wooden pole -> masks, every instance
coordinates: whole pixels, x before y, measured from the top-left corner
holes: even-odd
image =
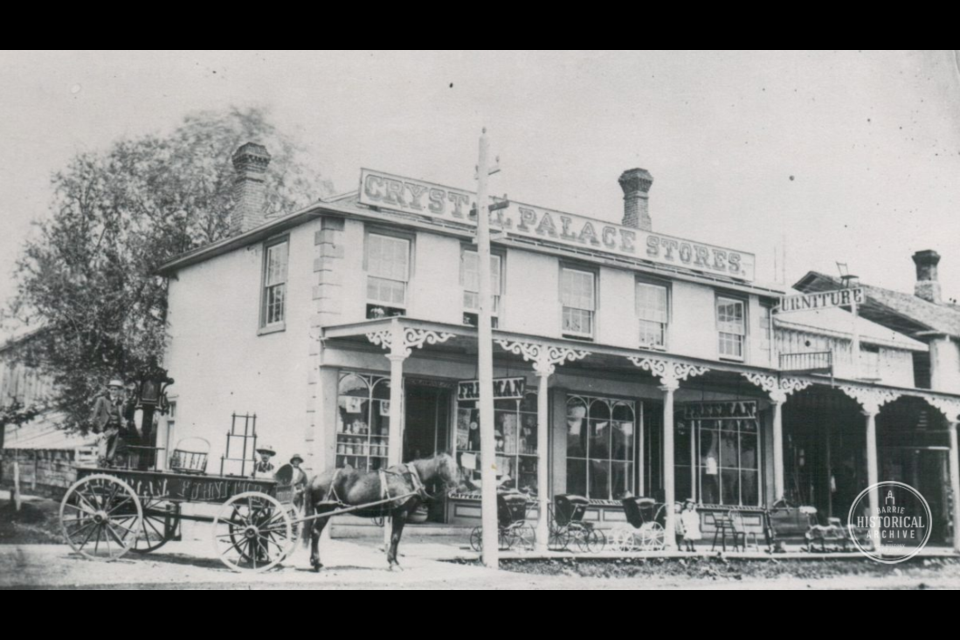
[[[480,308],[478,319],[478,354],[479,406],[482,470],[481,479],[482,557],[485,567],[499,569],[499,546],[497,520],[497,504],[495,426],[493,391],[492,297],[491,262],[488,191],[489,165],[489,142],[484,129],[479,142],[479,158],[477,170],[477,239],[478,247]]]

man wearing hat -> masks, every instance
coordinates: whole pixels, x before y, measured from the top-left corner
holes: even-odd
[[[293,501],[298,510],[302,511],[303,507],[303,500],[307,485],[307,476],[301,467],[303,460],[299,453],[295,453],[290,460],[290,464],[293,469],[293,474],[291,482],[294,492],[294,497]]]
[[[255,464],[255,476],[272,476],[274,471],[274,467],[270,460],[277,454],[271,446],[265,444],[256,449],[256,453],[260,455],[261,459]]]
[[[119,434],[122,426],[123,414],[122,415],[124,383],[118,379],[112,379],[108,385],[107,394],[99,396],[95,401],[92,418],[94,432],[100,434],[99,449],[99,463],[103,466],[109,466],[113,465],[116,453]]]

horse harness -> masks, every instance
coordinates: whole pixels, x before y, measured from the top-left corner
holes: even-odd
[[[425,487],[415,466],[411,464],[401,464],[385,470],[380,468],[379,472],[381,485],[381,499],[386,500],[391,499],[388,485],[386,479],[387,474],[395,475],[404,478],[409,477],[413,485],[414,490],[419,497],[423,500],[430,500],[431,496],[427,492]]]
[[[387,501],[392,499],[386,477],[389,474],[411,479],[415,493],[423,500],[430,500],[434,497],[429,495],[416,467],[411,464],[401,464],[394,467],[378,470],[381,487],[381,499]],[[337,484],[343,469],[338,467],[335,472],[323,502],[336,505],[340,507],[347,506],[341,499],[337,492]]]

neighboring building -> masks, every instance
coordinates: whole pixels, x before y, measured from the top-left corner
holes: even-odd
[[[61,416],[52,411],[45,411],[23,426],[6,425],[0,435],[0,485],[12,486],[13,461],[20,461],[21,485],[42,493],[60,494],[77,479],[74,467],[77,462],[95,462],[95,435],[69,434],[59,427]],[[26,365],[18,353],[37,337],[41,329],[28,332],[4,343],[0,348],[0,408],[16,404],[23,407],[43,406],[50,396],[53,384],[51,378],[36,368]]]
[[[893,397],[960,405],[960,396],[917,389],[913,382],[913,353],[927,353],[927,345],[863,320],[862,344],[878,350],[876,376],[859,381],[836,357],[826,374],[821,366],[783,373],[780,353],[799,341],[837,352],[846,339],[843,328],[800,318],[775,320],[774,310],[784,292],[756,281],[755,257],[750,253],[654,233],[648,205],[652,176],[635,168],[619,176],[625,204],[622,225],[513,202],[494,214],[495,347],[497,468],[502,481],[545,499],[561,493],[579,493],[592,499],[591,517],[606,526],[624,519],[619,499],[628,494],[650,495],[669,502],[690,497],[700,500],[708,533],[714,513],[735,508],[746,514],[749,526],[760,527],[762,509],[789,493],[783,413],[793,399],[841,393],[851,405],[874,413]],[[260,145],[243,145],[234,156],[239,204],[233,237],[171,261],[161,270],[169,279],[170,346],[164,364],[178,383],[169,390],[177,420],[160,433],[168,449],[185,437],[205,437],[219,461],[232,414],[257,413],[259,438],[274,444],[282,458],[301,451],[314,471],[346,464],[366,470],[444,450],[455,453],[463,471],[460,492],[430,513],[437,522],[472,523],[479,519],[479,464],[475,394],[478,261],[473,247],[472,193],[363,169],[359,190],[268,221],[262,218],[262,174],[270,157]],[[536,400],[546,393],[546,413]]]

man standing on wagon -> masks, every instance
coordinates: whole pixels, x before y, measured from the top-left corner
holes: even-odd
[[[98,462],[101,466],[110,466],[114,464],[119,436],[122,427],[123,415],[123,399],[124,383],[118,379],[112,379],[108,386],[108,393],[97,398],[94,405],[92,420],[94,432],[100,435]]]

